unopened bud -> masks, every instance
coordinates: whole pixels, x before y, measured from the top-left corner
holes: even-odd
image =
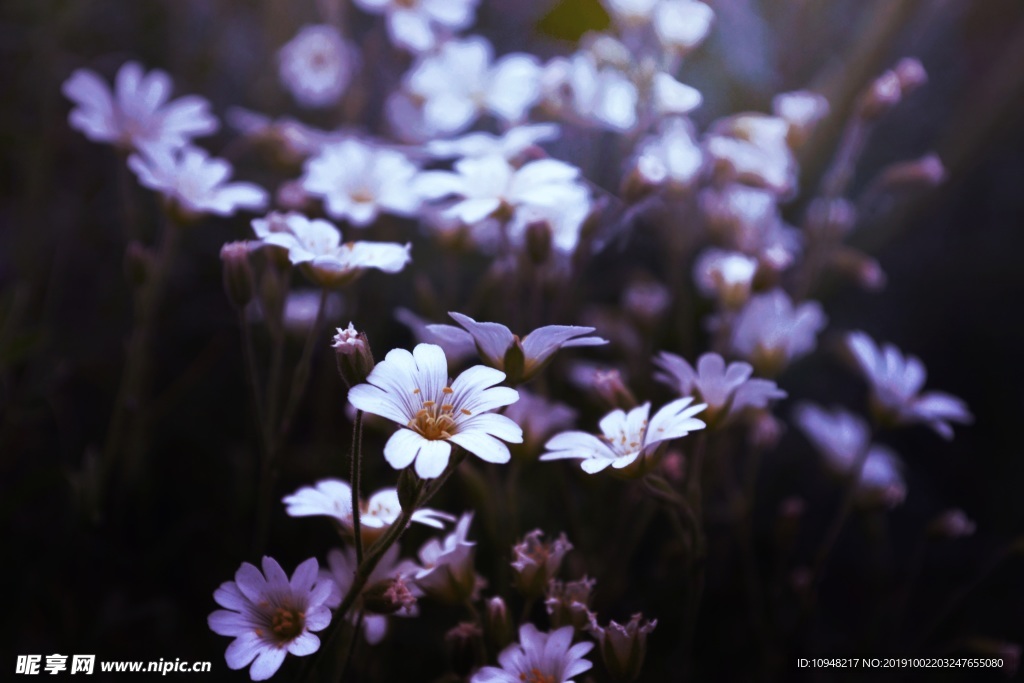
[[[879,291],[885,287],[887,279],[884,271],[876,260],[857,249],[850,247],[837,247],[832,254],[832,265],[835,270],[848,276],[864,289],[868,291]]]
[[[462,622],[447,632],[444,637],[445,644],[452,670],[461,677],[465,677],[474,668],[484,662],[478,662],[478,655],[481,651],[483,632],[477,624],[470,622]]]
[[[904,58],[899,61],[893,70],[899,82],[903,94],[906,95],[927,83],[928,78],[927,73],[922,64],[917,58]]]
[[[535,598],[543,595],[549,581],[557,574],[565,554],[573,548],[563,532],[556,540],[546,543],[541,540],[544,534],[539,528],[527,534],[521,542],[513,547],[513,552],[516,558],[511,564],[516,573],[515,580],[520,592],[528,598]]]
[[[878,181],[880,187],[884,190],[890,192],[912,192],[919,189],[929,189],[939,185],[946,179],[946,170],[940,158],[936,154],[932,153],[915,160],[895,163],[884,169]]]
[[[525,229],[525,241],[527,253],[533,263],[539,265],[547,262],[551,255],[552,239],[552,232],[550,224],[546,221],[534,221],[528,224]]]
[[[124,266],[125,276],[132,288],[138,288],[144,285],[154,270],[156,259],[151,250],[138,242],[132,241],[127,246],[124,259]]]
[[[392,614],[401,610],[408,610],[415,606],[417,599],[403,577],[390,578],[372,585],[365,590],[362,595],[363,605],[367,612],[384,615]]]
[[[598,371],[594,372],[593,386],[599,396],[611,407],[627,410],[636,406],[637,402],[635,396],[623,382],[619,370]]]
[[[838,198],[836,199],[816,199],[812,201],[807,210],[807,223],[809,230],[815,234],[837,239],[849,233],[854,226],[857,217],[856,208],[846,199]]]
[[[399,475],[397,489],[398,498],[402,509],[407,510],[415,509],[418,504],[423,483],[412,467],[406,467]]]
[[[963,510],[957,509],[951,509],[941,514],[930,523],[928,529],[928,534],[932,536],[955,539],[973,535],[976,529],[975,523],[967,517]]]
[[[900,102],[902,95],[902,88],[899,77],[892,71],[886,71],[871,84],[863,96],[860,106],[860,116],[867,120],[875,120],[892,109]]]
[[[589,609],[593,590],[596,580],[585,577],[580,580],[566,583],[553,579],[548,583],[545,604],[554,629],[571,624],[577,631],[582,631],[591,623],[593,616]]]
[[[349,388],[365,382],[375,365],[371,349],[366,334],[356,330],[351,322],[347,328],[338,328],[332,342],[335,353],[337,366],[340,376]]]
[[[223,285],[227,296],[231,304],[238,310],[242,310],[252,299],[254,295],[254,278],[248,255],[249,250],[246,242],[230,242],[223,246],[220,253],[223,270]]]
[[[485,625],[488,641],[495,651],[499,651],[505,648],[512,640],[513,635],[512,624],[506,603],[499,595],[486,600]]]
[[[614,621],[610,621],[608,627],[600,627],[594,618],[589,629],[596,640],[604,663],[612,678],[620,683],[630,683],[638,679],[646,654],[648,636],[657,625],[657,620],[652,620],[642,623],[642,614],[636,613],[627,624],[621,625]]]
[[[767,450],[774,448],[780,439],[785,428],[785,424],[765,410],[758,410],[753,417],[750,432],[750,439],[753,446],[758,449]]]

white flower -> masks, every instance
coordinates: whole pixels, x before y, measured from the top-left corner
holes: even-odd
[[[655,378],[669,386],[681,395],[695,396],[708,405],[706,418],[710,423],[720,416],[726,418],[737,415],[746,409],[762,409],[767,407],[770,401],[785,398],[787,393],[779,388],[773,381],[751,377],[754,369],[746,362],[734,362],[727,365],[722,357],[715,353],[706,353],[698,359],[696,370],[682,357],[663,351],[653,361],[662,372],[656,373]]]
[[[321,570],[321,577],[331,582],[335,587],[325,603],[332,608],[338,607],[351,587],[358,567],[355,549],[347,546],[344,550],[332,549],[327,555],[329,570]],[[392,545],[382,556],[366,581],[363,593],[381,583],[393,579],[409,579],[421,568],[410,559],[399,559],[399,545]],[[356,601],[353,609],[349,611],[349,620],[353,623],[357,622],[359,612],[363,611],[363,630],[366,641],[371,645],[379,643],[386,635],[388,624],[387,616],[367,612],[362,610],[362,595]],[[417,616],[418,612],[416,605],[398,609],[395,615],[405,617]]]
[[[749,360],[764,374],[774,376],[791,361],[812,351],[816,345],[816,336],[825,326],[827,320],[819,303],[812,301],[805,302],[795,307],[787,294],[779,289],[752,297],[736,318],[731,337],[731,346],[736,353]]]
[[[694,266],[694,279],[701,292],[705,295],[716,299],[727,308],[734,309],[743,305],[749,298],[758,265],[758,260],[744,254],[709,247],[699,256]]]
[[[706,404],[691,405],[693,397],[685,397],[666,404],[648,421],[650,403],[645,403],[626,413],[619,408],[609,413],[598,423],[602,433],[598,436],[580,431],[563,432],[549,440],[545,446],[549,452],[541,456],[540,460],[581,459],[581,468],[591,475],[612,466],[615,470],[627,467],[653,451],[659,443],[685,436],[691,432],[705,428],[706,424],[693,416],[707,408]]]
[[[311,25],[303,28],[294,38],[281,48],[279,55],[279,73],[282,82],[300,104],[309,107],[327,107],[337,102],[349,84],[354,68],[355,54],[353,48],[345,42],[335,28],[329,25]]]
[[[658,72],[653,75],[650,86],[653,113],[658,116],[687,115],[703,103],[702,94],[696,89],[677,80],[669,74],[664,72]]]
[[[863,495],[881,499],[889,505],[897,504],[905,498],[906,489],[901,473],[902,466],[897,455],[887,447],[871,443],[871,431],[865,422],[841,408],[834,408],[831,413],[813,404],[800,404],[794,411],[795,420],[808,439],[825,459],[829,468],[841,475],[851,475],[858,458],[865,458],[857,484]]]
[[[585,122],[615,131],[628,131],[636,125],[639,94],[636,86],[622,68],[614,65],[601,65],[590,52],[581,51],[568,58],[555,58],[545,66],[542,81],[546,100],[557,110],[570,112]]]
[[[404,155],[392,150],[382,149],[361,141],[350,139],[326,147],[316,156],[307,161],[301,187],[309,193],[324,198],[326,212],[336,219],[346,219],[359,228],[372,223],[381,211],[403,216],[414,215],[422,200],[412,191],[411,183],[417,172],[416,168]]]
[[[511,457],[507,446],[498,439],[512,443],[522,443],[522,430],[508,418],[488,411],[516,402],[518,394],[513,388],[492,386],[506,379],[504,373],[484,366],[471,367],[449,384],[446,358],[442,349],[434,344],[418,344],[412,354],[403,349],[392,350],[372,371],[365,383],[352,388],[349,393],[350,403],[359,410],[384,417],[403,426],[385,444],[384,457],[394,469],[404,469],[414,462],[416,473],[423,478],[437,478],[448,464],[453,443],[489,462],[506,463]]]
[[[225,658],[229,668],[237,670],[252,664],[250,674],[252,680],[267,680],[279,669],[287,653],[303,657],[319,650],[320,640],[313,632],[322,630],[330,624],[331,614],[326,603],[335,587],[332,581],[318,577],[318,564],[315,558],[310,558],[297,567],[290,580],[279,564],[269,556],[262,560],[263,573],[252,564],[244,563],[236,573],[234,581],[223,583],[214,593],[215,601],[224,608],[209,614],[208,625],[215,633],[236,638],[227,648]]]
[[[789,133],[787,137],[791,144],[798,144],[806,139],[819,121],[828,114],[830,107],[827,99],[822,95],[809,91],[795,91],[776,95],[772,102],[774,114],[787,122],[789,126]]]
[[[268,195],[261,187],[249,182],[226,182],[232,173],[231,163],[219,158],[210,158],[206,150],[188,145],[175,153],[163,148],[148,150],[144,155],[134,154],[128,158],[128,165],[136,174],[142,185],[160,193],[189,213],[197,214],[212,213],[223,216],[232,215],[237,209],[258,210],[264,208],[268,202]]]
[[[474,132],[455,139],[428,141],[424,147],[426,153],[438,159],[473,157],[500,156],[510,161],[538,143],[557,138],[560,132],[558,125],[547,123],[515,126],[499,136],[484,132]]]
[[[627,24],[640,24],[649,22],[653,12],[660,0],[603,0],[606,9],[617,19]]]
[[[690,52],[702,42],[709,32],[714,18],[714,13],[708,5],[694,0],[660,0],[654,10],[652,23],[659,40],[666,49],[684,53]]]
[[[453,40],[442,45],[439,50],[420,59],[407,74],[404,83],[405,93],[421,103],[422,131],[429,136],[442,136],[454,134],[466,129],[484,112],[492,114],[502,120],[510,122],[520,121],[539,97],[540,65],[535,57],[520,53],[509,54],[491,64],[493,51],[490,43],[480,36],[463,40]]]
[[[212,134],[218,129],[218,121],[209,110],[208,100],[198,96],[187,96],[168,102],[172,87],[171,79],[164,71],[156,69],[146,74],[138,62],[125,62],[116,76],[114,92],[94,71],[79,68],[62,84],[62,93],[77,105],[69,114],[69,124],[94,141],[111,143],[121,147],[153,153],[157,150],[175,150],[186,145],[195,137]]]
[[[386,15],[389,36],[393,44],[417,53],[433,49],[439,41],[438,26],[455,31],[463,29],[471,24],[478,0],[355,0],[355,4],[366,12]]]
[[[509,646],[498,655],[500,667],[483,667],[471,678],[471,683],[573,683],[573,678],[592,668],[592,663],[583,657],[595,646],[590,642],[572,643],[575,631],[572,626],[566,626],[549,633],[542,633],[532,624],[527,623],[519,628],[520,641]]]
[[[450,316],[461,326],[473,341],[481,358],[490,365],[509,374],[512,383],[526,382],[545,366],[555,352],[562,348],[603,345],[609,342],[599,337],[584,336],[596,331],[591,327],[552,325],[538,328],[521,339],[500,323],[479,322],[460,313],[450,312]],[[436,334],[446,334],[453,335],[461,331],[457,328],[445,325],[430,325],[428,329]]]
[[[926,379],[926,371],[922,362],[915,356],[905,356],[894,346],[889,344],[879,347],[867,334],[857,331],[847,335],[846,344],[856,361],[862,374],[871,386],[873,404],[877,411],[897,424],[924,423],[945,439],[952,439],[953,431],[950,422],[969,424],[974,420],[963,400],[943,392],[921,392]]]
[[[283,499],[288,515],[293,517],[316,516],[327,516],[337,520],[348,536],[353,536],[352,491],[348,482],[335,479],[320,480],[314,487],[303,487]],[[396,488],[385,488],[373,494],[368,501],[360,501],[360,520],[365,544],[376,539],[398,519],[402,511]],[[413,513],[411,521],[442,530],[445,521],[454,522],[456,517],[447,513],[427,508],[420,508]]]
[[[767,189],[782,197],[788,197],[795,191],[797,182],[797,169],[795,159],[787,144],[789,122],[774,116],[747,113],[735,115],[715,123],[705,143],[707,153],[714,160],[723,174],[738,181]]]
[[[443,539],[433,538],[427,541],[421,548],[418,555],[422,565],[413,576],[416,585],[431,597],[450,603],[460,603],[471,596],[477,588],[477,577],[474,568],[475,542],[468,541],[468,531],[472,521],[473,512],[464,514],[459,520],[454,531]]]
[[[334,225],[323,219],[310,219],[299,213],[278,214],[273,212],[265,218],[252,220],[253,228],[263,245],[269,245],[287,249],[289,259],[292,264],[301,266],[312,281],[323,287],[335,287],[349,283],[369,267],[389,273],[400,272],[410,260],[408,244],[365,242],[341,242],[341,233]]]
[[[674,189],[684,189],[690,187],[697,178],[703,165],[703,155],[700,147],[694,140],[692,125],[687,119],[676,117],[663,120],[657,135],[650,136],[641,143],[635,163],[636,170],[647,183],[658,186],[664,185]]]

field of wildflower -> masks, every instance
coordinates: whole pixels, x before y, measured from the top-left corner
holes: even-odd
[[[3,614],[4,680],[48,676],[149,679],[104,667],[112,661],[175,662],[163,672],[182,680],[606,683],[713,681],[1007,680],[1016,676],[1024,635],[1024,267],[1024,6],[1013,0],[151,0],[10,0],[0,10],[3,182],[0,203],[0,504],[12,590]],[[78,655],[95,656],[95,671],[67,663]]]

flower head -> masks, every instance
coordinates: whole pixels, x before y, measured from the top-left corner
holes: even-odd
[[[671,190],[683,190],[693,186],[703,166],[703,155],[701,149],[695,142],[692,124],[686,118],[674,117],[663,120],[657,134],[647,138],[641,143],[635,162],[636,172],[645,183],[655,186],[663,186]]]
[[[580,631],[591,623],[590,603],[596,580],[585,577],[576,581],[564,582],[553,579],[549,582],[546,592],[545,605],[553,625],[557,627],[569,625]]]
[[[434,538],[426,542],[419,551],[419,559],[422,565],[413,576],[416,585],[431,597],[450,603],[459,603],[472,596],[477,589],[478,579],[474,569],[475,543],[467,539],[468,531],[473,517],[472,513],[466,513],[459,520],[454,531],[442,539]]]
[[[210,158],[206,151],[197,147],[188,146],[174,152],[167,148],[147,148],[145,154],[133,154],[128,159],[128,165],[136,174],[142,185],[163,195],[188,214],[200,214],[211,213],[223,216],[232,215],[237,209],[258,210],[264,208],[268,202],[268,196],[265,190],[255,184],[246,182],[227,182],[232,172],[231,164],[224,159]]]
[[[519,395],[514,389],[493,386],[505,379],[505,373],[483,366],[473,366],[449,384],[446,358],[443,350],[434,344],[418,344],[412,353],[402,349],[392,350],[371,372],[366,383],[352,388],[349,394],[350,403],[358,409],[387,418],[401,425],[385,445],[384,456],[394,469],[404,469],[415,462],[415,471],[421,478],[435,478],[443,472],[449,461],[453,443],[489,462],[506,463],[511,457],[508,448],[502,441],[521,443],[523,430],[506,417],[488,412],[516,401]]]
[[[326,516],[337,520],[345,534],[350,537],[354,534],[351,487],[347,482],[335,479],[326,479],[318,482],[312,487],[303,487],[283,499],[288,515],[293,517],[316,516]],[[364,545],[369,545],[379,537],[399,518],[401,511],[397,490],[393,488],[385,488],[373,494],[368,501],[360,501],[360,519]],[[420,508],[413,513],[411,521],[442,530],[446,521],[451,522],[455,520],[454,515],[427,508]]]
[[[826,318],[818,302],[809,301],[796,306],[784,291],[777,289],[770,292],[752,297],[736,318],[732,332],[731,344],[734,351],[752,362],[757,369],[764,374],[774,376],[793,360],[812,351],[816,345],[816,336],[826,325]]]
[[[376,14],[386,14],[388,33],[393,44],[414,52],[423,52],[433,49],[439,41],[439,32],[464,29],[472,23],[474,11],[478,0],[355,0],[355,4],[365,11]]]
[[[436,334],[464,334],[472,339],[481,358],[490,365],[508,374],[509,382],[516,384],[532,379],[550,360],[554,353],[562,348],[603,345],[609,342],[599,337],[585,336],[595,331],[590,327],[552,325],[538,328],[521,339],[500,323],[478,322],[467,316],[456,312],[448,313],[465,331],[446,325],[432,325],[427,329]]]
[[[618,471],[629,466],[654,450],[659,443],[685,436],[691,432],[705,428],[705,422],[692,417],[707,408],[707,404],[689,405],[694,401],[691,396],[670,402],[664,406],[648,421],[650,403],[646,403],[631,410],[627,413],[618,408],[609,413],[598,423],[602,432],[600,436],[578,431],[563,432],[549,440],[545,447],[549,452],[541,456],[540,460],[571,459],[581,459],[581,469],[590,474],[599,472],[611,466]]]
[[[337,287],[350,283],[367,269],[373,268],[389,273],[400,272],[410,260],[408,244],[369,242],[341,242],[341,233],[333,224],[323,219],[310,219],[301,214],[292,212],[287,214],[273,213],[262,219],[254,219],[251,224],[262,244],[287,249],[290,263],[300,266],[311,281],[322,287]]]
[[[308,107],[325,107],[336,103],[347,88],[354,70],[355,52],[343,39],[336,29],[329,25],[311,25],[303,28],[294,38],[281,48],[279,55],[279,70],[281,81],[301,105]]]
[[[574,548],[563,533],[553,541],[543,542],[543,531],[536,529],[525,536],[523,541],[513,547],[515,559],[511,564],[516,573],[516,582],[520,590],[524,595],[535,597],[542,595],[550,579],[556,576],[566,553]]]
[[[168,152],[184,147],[195,137],[212,134],[219,128],[218,121],[209,110],[209,102],[200,96],[187,96],[168,102],[172,87],[171,79],[164,71],[157,69],[147,74],[139,63],[131,61],[122,65],[116,77],[114,91],[94,72],[88,69],[78,69],[62,84],[62,93],[77,105],[69,114],[69,124],[94,141],[111,143],[126,149],[155,153],[161,150]]]
[[[208,625],[215,633],[236,638],[228,647],[225,656],[230,669],[241,669],[251,664],[250,675],[253,680],[264,680],[271,677],[280,667],[287,653],[303,657],[317,651],[321,642],[313,632],[322,630],[330,623],[331,615],[327,603],[336,586],[330,579],[318,576],[318,564],[315,558],[310,558],[297,567],[290,580],[279,564],[271,557],[264,557],[262,562],[263,572],[250,563],[243,563],[232,581],[223,583],[214,593],[215,601],[224,608],[209,614]]]
[[[430,155],[438,159],[473,157],[500,156],[511,162],[527,150],[539,143],[557,138],[560,131],[557,125],[549,123],[515,126],[499,136],[484,132],[474,132],[455,139],[433,140],[426,143],[424,149]]]
[[[604,663],[615,678],[620,681],[633,681],[638,678],[646,653],[646,644],[647,638],[657,625],[657,620],[643,621],[642,614],[638,613],[633,615],[627,624],[620,624],[612,620],[606,628],[599,625],[596,618],[592,617],[590,632],[597,640]]]
[[[922,362],[915,356],[905,356],[894,346],[888,343],[880,347],[864,332],[852,332],[846,336],[847,347],[854,357],[861,372],[871,386],[873,409],[884,419],[895,424],[924,423],[945,439],[952,439],[953,433],[950,423],[970,424],[974,419],[962,400],[944,392],[922,392],[926,377],[926,370]]]
[[[575,631],[570,625],[548,633],[542,633],[532,624],[526,623],[519,629],[520,641],[511,645],[501,652],[498,657],[500,667],[484,667],[473,676],[470,683],[571,683],[576,676],[592,668],[592,663],[583,657],[594,647],[592,642],[572,643]]]

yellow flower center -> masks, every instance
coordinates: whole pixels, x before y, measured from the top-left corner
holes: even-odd
[[[289,641],[295,638],[302,633],[305,623],[305,613],[296,609],[287,607],[277,607],[271,616],[271,628],[276,637],[283,641]]]
[[[428,440],[441,440],[448,439],[455,433],[456,419],[456,410],[451,398],[454,392],[451,388],[446,386],[442,391],[442,396],[440,401],[429,399],[422,400],[421,407],[407,425]],[[471,415],[470,411],[463,408],[459,412],[464,415]],[[421,390],[415,389],[413,393],[419,395]]]
[[[535,667],[528,672],[523,672],[519,674],[519,680],[528,683],[556,683],[556,678],[552,675],[546,675],[537,668]]]

